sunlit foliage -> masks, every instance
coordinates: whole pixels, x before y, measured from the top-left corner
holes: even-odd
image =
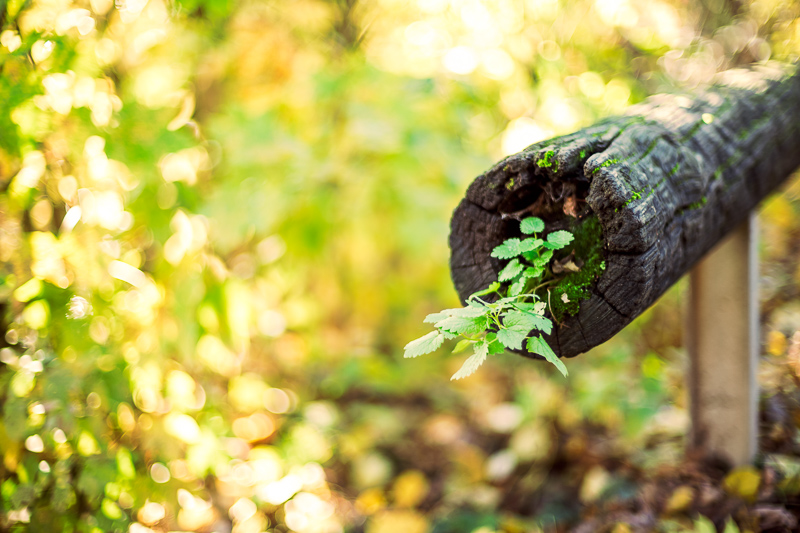
[[[796,58],[800,44],[797,4],[764,0],[747,5],[719,2],[507,0],[253,1],[191,0],[13,0],[0,3],[0,314],[3,336],[0,342],[0,529],[24,531],[258,531],[336,532],[363,527],[372,532],[531,530],[539,525],[575,521],[574,492],[587,504],[625,475],[607,465],[578,463],[598,434],[621,452],[635,449],[652,436],[686,429],[674,306],[656,310],[633,327],[626,340],[572,362],[571,381],[549,380],[550,369],[509,356],[496,358],[486,371],[455,386],[446,382],[458,360],[402,361],[402,345],[421,333],[420,317],[458,302],[448,279],[446,237],[448,216],[471,179],[503,155],[618,112],[652,92],[707,84],[714,72],[745,62]],[[793,198],[772,206],[779,231],[797,224]],[[581,470],[567,482],[547,481],[553,466],[573,459]],[[674,438],[642,460],[675,459]],[[792,331],[776,332],[769,349],[782,355]]]

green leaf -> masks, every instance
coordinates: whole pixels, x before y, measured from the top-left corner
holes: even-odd
[[[524,267],[516,257],[507,264],[505,268],[500,272],[498,277],[499,281],[506,281],[510,280],[514,278],[522,271]]]
[[[528,331],[520,331],[508,328],[504,329],[500,329],[497,333],[497,340],[501,342],[507,349],[517,350],[522,348],[522,343],[528,335]]]
[[[544,309],[546,306],[546,302],[535,302],[537,303],[529,302],[518,302],[514,304],[514,307],[522,311],[530,313],[542,314]]]
[[[435,351],[441,346],[445,338],[445,336],[437,331],[433,331],[420,338],[410,342],[405,346],[404,358],[412,358]]]
[[[489,312],[489,308],[481,304],[476,305],[470,305],[466,307],[449,309],[443,310],[441,313],[449,317],[473,318],[483,316]]]
[[[469,296],[469,299],[486,295],[497,291],[502,285],[498,282],[493,282],[490,286],[483,290],[474,293]]]
[[[568,372],[564,363],[560,360],[541,336],[537,336],[528,338],[527,348],[529,352],[540,355],[555,366],[561,372],[563,376],[567,376]]]
[[[523,292],[527,283],[527,279],[523,277],[524,278],[520,278],[509,287],[509,294],[512,296],[517,296]]]
[[[539,256],[531,261],[535,266],[542,268],[546,267],[553,255],[553,250],[549,249],[543,251]]]
[[[540,218],[534,217],[529,217],[522,220],[520,226],[522,232],[526,234],[538,233],[544,230],[545,226],[544,222]]]
[[[727,522],[726,523],[723,533],[740,533],[740,530],[732,518],[729,518]]]
[[[473,355],[468,358],[462,366],[451,378],[451,380],[458,380],[473,374],[484,362],[488,354],[488,344],[484,339],[475,343]]]
[[[547,237],[547,242],[552,246],[548,246],[548,248],[553,247],[552,249],[560,249],[567,245],[574,240],[574,236],[570,232],[562,230],[550,233]]]
[[[487,322],[484,316],[478,317],[449,317],[435,324],[436,328],[458,335],[472,335],[484,332],[487,328]]]
[[[439,313],[434,313],[427,315],[423,321],[425,323],[435,323],[445,319],[450,316],[442,312],[437,312]]]
[[[458,353],[463,351],[473,343],[474,342],[469,339],[463,339],[457,343],[452,352],[453,353]]]
[[[533,278],[537,278],[541,276],[544,272],[543,268],[533,267],[527,267],[522,274],[523,277],[528,279]]]
[[[486,341],[488,345],[488,351],[490,355],[493,355],[503,353],[505,350],[505,346],[497,339],[497,335],[495,333],[491,333],[486,336]]]
[[[522,312],[514,311],[506,314],[503,318],[503,325],[508,328],[521,332],[529,333],[534,329],[543,331],[548,334],[552,331],[552,324],[551,320],[539,314],[527,312]]]
[[[529,238],[524,240],[519,244],[520,252],[530,252],[535,250],[541,247],[544,241],[542,239],[534,238]]]
[[[505,240],[501,245],[494,248],[491,254],[492,257],[503,259],[510,259],[517,256],[521,253],[520,246],[520,239],[514,238]]]

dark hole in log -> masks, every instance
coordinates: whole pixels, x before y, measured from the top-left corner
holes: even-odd
[[[546,233],[559,229],[596,235],[603,270],[574,315],[567,317],[547,340],[559,356],[573,357],[607,340],[640,314],[750,212],[758,202],[800,166],[800,152],[786,147],[800,139],[800,73],[793,67],[763,67],[720,74],[720,84],[690,100],[684,96],[658,95],[630,109],[625,116],[609,118],[576,133],[543,141],[501,161],[474,181],[452,218],[450,239],[452,278],[462,300],[496,280],[504,262],[490,256],[493,248],[510,237],[520,237],[518,220],[537,215],[546,222]],[[571,247],[580,260],[582,247]]]

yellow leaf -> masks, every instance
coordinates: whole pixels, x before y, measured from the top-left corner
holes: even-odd
[[[378,514],[370,520],[366,528],[366,533],[426,533],[430,528],[427,519],[423,516],[413,511],[405,510],[387,510]]]
[[[731,494],[737,495],[742,498],[749,501],[754,501],[757,495],[761,480],[760,472],[752,467],[742,467],[734,470],[725,478],[723,485],[726,491]]]
[[[591,502],[595,500],[600,496],[610,480],[610,477],[607,471],[598,465],[589,470],[584,477],[580,492],[580,500],[585,503]]]
[[[361,514],[367,515],[371,515],[385,508],[386,504],[386,500],[381,489],[377,488],[372,488],[364,491],[359,495],[355,502],[356,508]]]
[[[394,502],[397,507],[413,507],[417,505],[424,499],[427,494],[429,489],[429,485],[427,480],[423,473],[417,470],[410,470],[401,474],[396,480],[394,484]]]
[[[779,331],[774,330],[769,332],[766,344],[768,353],[774,356],[779,356],[785,353],[788,343],[784,334]]]
[[[686,509],[692,502],[694,498],[694,490],[689,486],[684,485],[677,488],[670,497],[665,506],[665,512],[670,513],[677,513]]]

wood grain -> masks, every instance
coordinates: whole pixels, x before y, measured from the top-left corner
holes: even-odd
[[[761,200],[800,166],[800,75],[795,67],[767,66],[721,73],[716,85],[697,95],[657,95],[629,109],[627,115],[609,118],[575,133],[538,143],[503,160],[474,180],[452,217],[450,239],[452,280],[462,300],[496,280],[505,262],[490,257],[491,250],[508,238],[519,234],[517,213],[531,207],[545,191],[564,186],[577,187],[601,222],[606,267],[577,314],[564,320],[548,340],[561,357],[572,357],[608,340],[647,308],[731,230],[735,228]],[[563,227],[563,213],[544,216],[549,230]]]

